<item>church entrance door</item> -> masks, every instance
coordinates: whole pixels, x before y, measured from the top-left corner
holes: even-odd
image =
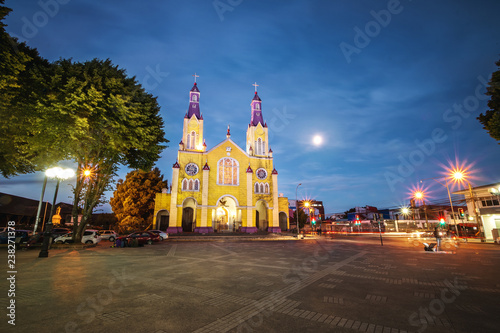
[[[265,201],[261,200],[256,203],[256,219],[255,224],[258,229],[263,231],[267,231],[268,225],[267,213],[267,209]]]
[[[182,226],[183,232],[192,232],[193,230],[193,208],[189,207],[185,207],[187,208],[183,208],[182,221]]]
[[[287,218],[286,213],[282,212],[280,212],[279,215],[279,224],[281,231],[286,231],[287,229]]]

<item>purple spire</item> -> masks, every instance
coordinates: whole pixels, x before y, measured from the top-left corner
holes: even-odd
[[[264,121],[263,121],[261,105],[261,100],[258,95],[256,91],[253,100],[252,98],[251,107],[252,112],[251,119],[251,123],[249,123],[253,126],[257,126],[258,123],[261,123],[262,126],[264,126]]]
[[[190,91],[189,96],[190,103],[189,104],[189,108],[187,113],[187,117],[190,118],[194,115],[195,115],[197,119],[201,119],[201,114],[199,106],[199,102],[200,94],[196,81],[193,87]]]

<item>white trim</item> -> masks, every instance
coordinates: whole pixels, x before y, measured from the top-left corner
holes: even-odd
[[[207,153],[212,152],[210,151],[214,150],[224,144],[229,141],[230,142],[237,148],[245,155],[248,157],[250,157],[244,150],[237,145],[234,141],[229,138],[221,142],[206,152]]]
[[[220,200],[221,199],[225,197],[229,197],[233,199],[235,201],[236,205],[236,207],[239,207],[239,203],[237,199],[237,198],[232,195],[228,194],[225,194],[221,196],[217,199],[216,203],[217,201],[217,204]],[[215,207],[219,207],[217,206],[212,206]]]

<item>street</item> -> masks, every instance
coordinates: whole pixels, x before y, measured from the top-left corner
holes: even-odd
[[[407,243],[406,238],[385,237],[382,247],[378,235],[352,236],[335,236],[309,237],[303,240],[253,241],[244,240],[218,241],[188,241],[170,239],[154,245],[135,248],[110,248],[111,242],[103,241],[96,247],[81,250],[51,249],[48,258],[38,258],[38,250],[18,251],[16,255],[15,326],[8,323],[9,317],[4,315],[0,328],[2,332],[321,332],[497,332],[500,322],[498,318],[500,290],[498,275],[500,264],[500,247],[494,244],[462,243],[455,253],[441,253],[425,252],[422,246],[415,247]],[[9,281],[4,278],[1,287],[2,307],[7,314]],[[7,250],[1,248],[2,257],[7,263]]]

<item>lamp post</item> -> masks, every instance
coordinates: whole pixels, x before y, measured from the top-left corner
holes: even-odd
[[[414,193],[414,195],[415,199],[420,200],[421,200],[424,206],[424,210],[426,225],[426,229],[428,226],[428,220],[427,215],[425,202],[424,197],[424,192],[422,191],[418,191]]]
[[[465,181],[468,185],[470,196],[474,213],[474,218],[477,225],[479,229],[481,240],[483,243],[485,241],[483,228],[479,218],[478,219],[479,213],[479,212],[476,206],[474,195],[472,189],[472,187],[470,183],[466,178],[467,177],[464,171],[459,170],[452,173],[451,176],[454,181],[459,182]]]
[[[445,185],[436,179],[441,178],[443,177],[433,177],[435,178],[430,178],[424,179],[420,181],[422,184],[423,180],[431,179],[442,185],[446,187],[450,203],[450,207],[451,207],[454,224],[457,236],[458,238],[459,233],[455,215],[454,210],[453,203],[452,201],[448,183],[447,178],[445,178]]]
[[[299,183],[296,188],[296,214],[297,230],[298,236],[297,236],[299,239],[300,232],[300,228],[299,219],[298,214],[299,216],[298,205],[298,201],[297,197],[298,187],[302,185],[303,184]]]
[[[38,225],[40,217],[41,209],[47,182],[47,176],[45,173],[42,189],[41,196],[40,198],[38,207],[37,212],[33,234],[36,234],[36,232]]]
[[[39,254],[39,258],[48,257],[48,249],[51,236],[52,224],[53,213],[56,202],[60,181],[63,180],[68,179],[74,176],[75,172],[71,169],[63,169],[59,167],[55,167],[47,170],[46,173],[46,177],[53,178],[57,180],[54,196],[53,202],[45,229],[43,243],[42,248]]]

